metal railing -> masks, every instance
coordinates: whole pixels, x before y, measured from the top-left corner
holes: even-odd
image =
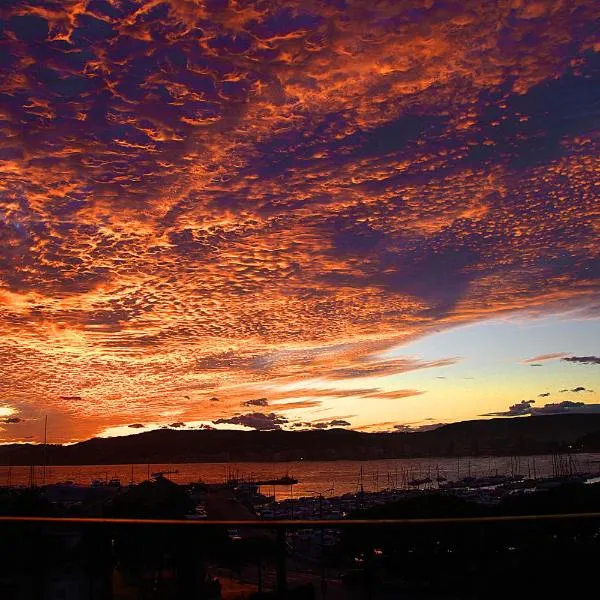
[[[25,516],[0,516],[0,526],[4,523],[21,523],[67,525],[112,525],[121,526],[128,525],[141,526],[145,525],[160,526],[256,528],[263,529],[334,528],[338,529],[373,526],[415,527],[433,525],[457,525],[529,522],[595,520],[600,520],[600,512],[584,512],[582,513],[567,513],[465,517],[452,517],[385,519],[279,519],[245,520],[219,520],[201,519],[197,520],[177,519],[107,518],[83,517],[47,517]]]
[[[358,519],[341,519],[247,520],[207,520],[116,518],[53,517],[17,516],[0,516],[0,537],[6,528],[30,527],[29,533],[55,527],[73,529],[101,528],[105,535],[111,535],[125,528],[173,528],[187,532],[219,529],[260,530],[274,533],[276,581],[276,598],[285,598],[288,590],[287,568],[286,563],[288,553],[287,534],[301,529],[334,530],[342,531],[355,530],[366,532],[380,531],[384,528],[398,530],[433,529],[487,527],[507,525],[518,525],[539,524],[551,527],[557,524],[576,523],[589,523],[600,527],[600,512],[587,512],[566,514],[541,514],[506,516],[491,516],[448,518]],[[366,590],[366,597],[373,598],[372,590]]]

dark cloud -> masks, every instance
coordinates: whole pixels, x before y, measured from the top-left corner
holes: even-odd
[[[178,422],[176,422],[169,424],[169,427],[174,428],[180,428],[185,427],[185,423],[180,421]]]
[[[576,364],[596,365],[600,365],[600,357],[591,355],[593,356],[576,356],[566,357],[561,360]]]
[[[508,411],[487,414],[482,416],[522,416],[529,415],[533,416],[538,415],[548,415],[572,413],[600,413],[600,404],[587,404],[583,402],[578,402],[566,400],[558,403],[549,403],[541,407],[536,407],[532,406],[535,401],[523,401],[510,407]]]
[[[580,413],[600,413],[600,404],[586,404],[582,402],[568,401],[568,400],[563,402],[547,404],[542,407],[533,409],[531,415],[551,414]]]
[[[1,422],[5,424],[16,424],[21,423],[25,420],[19,417],[7,417],[0,420],[0,422]]]
[[[258,430],[268,430],[281,429],[281,425],[287,424],[288,420],[284,417],[275,413],[265,413],[256,412],[234,416],[230,418],[222,418],[214,421],[215,424],[225,424],[240,425],[252,428]]]
[[[350,422],[344,419],[333,419],[328,421],[308,422],[303,423],[304,427],[311,429],[321,429],[336,428],[347,427],[352,426]]]
[[[218,397],[214,396],[209,398],[209,401],[214,402],[218,402],[220,401]]]
[[[541,367],[544,366],[540,363],[532,363],[528,366],[535,367]]]
[[[72,401],[77,402],[82,400],[82,398],[81,396],[71,395],[65,395],[58,397],[62,400],[67,401]]]
[[[254,406],[263,407],[268,406],[268,400],[265,398],[259,398],[257,399],[253,399],[242,402],[242,406]]]
[[[593,392],[593,390],[588,389],[582,386],[578,386],[574,388],[569,391],[577,393],[580,392]]]
[[[141,423],[134,423],[127,426],[130,428],[138,429],[145,428],[145,425]]]
[[[528,415],[532,413],[532,405],[536,402],[533,400],[523,400],[510,406],[508,410],[500,412],[488,413],[481,416],[519,416]]]
[[[439,428],[447,424],[445,423],[433,423],[424,425],[404,424],[397,424],[393,426],[394,431],[401,433],[411,433],[431,431]]]
[[[352,426],[350,422],[343,419],[334,419],[329,422],[329,426],[332,427],[347,427]]]
[[[411,425],[398,424],[394,425],[394,430],[401,433],[411,433],[415,431],[414,427]]]
[[[538,397],[547,397],[551,395],[551,393],[549,392],[544,392],[546,393],[542,393],[538,394]]]

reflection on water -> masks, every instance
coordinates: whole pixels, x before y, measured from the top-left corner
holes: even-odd
[[[236,463],[192,463],[182,464],[51,466],[47,467],[45,477],[43,467],[37,466],[32,469],[26,466],[0,467],[0,485],[29,485],[32,480],[36,484],[70,481],[88,486],[94,480],[106,481],[117,478],[124,484],[144,481],[153,473],[161,471],[177,471],[166,476],[178,483],[201,481],[208,483],[222,482],[232,476],[248,480],[267,480],[290,474],[297,478],[299,483],[293,486],[266,487],[262,492],[271,495],[275,492],[277,499],[307,495],[328,490],[326,495],[338,495],[357,492],[361,484],[366,492],[388,488],[405,487],[411,480],[442,477],[452,481],[467,476],[478,477],[499,474],[520,474],[526,477],[545,477],[554,475],[552,455],[517,457],[489,457],[394,459],[364,461],[262,462]],[[589,473],[600,471],[600,454],[572,454],[573,471]]]

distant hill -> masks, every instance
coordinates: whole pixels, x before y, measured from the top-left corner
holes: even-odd
[[[432,431],[408,433],[365,433],[342,429],[298,431],[168,430],[156,430],[129,436],[109,438],[95,438],[69,446],[50,445],[47,450],[49,464],[58,465],[192,462],[322,460],[396,458],[408,457],[529,454],[571,450],[582,451],[600,451],[600,414],[568,414],[467,421],[446,425]],[[41,445],[13,444],[0,447],[0,463],[16,465],[42,464],[44,451]]]

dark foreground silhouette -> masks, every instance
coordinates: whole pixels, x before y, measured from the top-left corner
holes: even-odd
[[[287,598],[319,598],[317,583],[324,572],[330,578],[329,587],[341,597],[456,599],[461,598],[584,598],[592,580],[600,553],[600,523],[595,521],[564,521],[410,526],[378,526],[378,519],[545,514],[588,512],[600,510],[600,485],[567,484],[549,491],[509,496],[496,506],[488,507],[442,493],[411,497],[349,516],[373,521],[373,526],[342,529],[338,544],[319,550],[308,563],[292,542],[284,546],[290,575],[295,569],[306,581],[291,585]],[[52,586],[79,585],[86,590],[76,598],[105,600],[134,597],[148,599],[218,599],[222,585],[211,573],[224,571],[247,582],[251,572],[254,590],[263,585],[263,593],[254,597],[275,598],[273,572],[282,559],[282,547],[265,521],[249,534],[235,535],[225,529],[153,526],[133,526],[97,528],[2,524],[0,552],[0,597],[13,599],[52,598]],[[104,503],[102,516],[145,518],[181,518],[193,503],[188,490],[165,479],[136,486]],[[38,489],[4,492],[0,497],[0,513],[57,515],[57,507],[44,498]],[[64,508],[70,514],[80,514],[75,506]]]

